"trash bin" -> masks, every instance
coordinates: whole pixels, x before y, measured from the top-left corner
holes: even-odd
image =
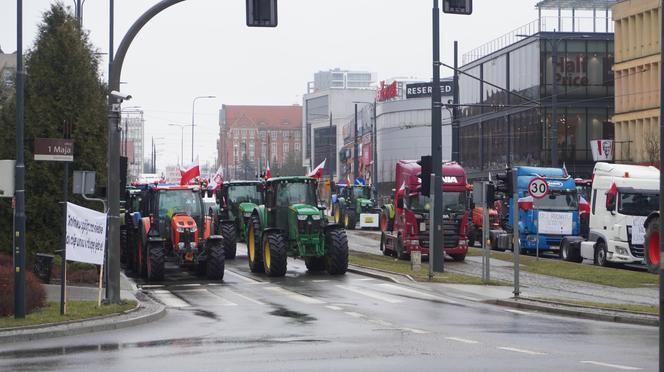
[[[49,284],[51,276],[53,265],[54,255],[47,254],[41,253],[37,253],[35,259],[33,270],[34,274],[45,284]]]

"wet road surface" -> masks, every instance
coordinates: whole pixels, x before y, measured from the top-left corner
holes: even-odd
[[[168,307],[168,314],[161,320],[133,328],[47,340],[0,345],[0,370],[35,371],[77,371],[104,370],[165,371],[180,370],[213,371],[258,370],[281,371],[388,371],[418,370],[481,371],[566,371],[657,370],[657,328],[571,319],[495,307],[400,284],[390,283],[350,273],[339,277],[307,272],[303,260],[290,260],[286,277],[274,279],[249,273],[243,246],[238,246],[239,257],[229,262],[223,283],[200,281],[191,274],[174,270],[165,284],[142,286],[148,294]]]

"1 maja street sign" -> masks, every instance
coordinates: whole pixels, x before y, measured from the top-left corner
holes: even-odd
[[[73,162],[73,152],[74,144],[73,140],[69,139],[41,138],[35,138],[34,147],[34,160],[39,161],[50,161]]]

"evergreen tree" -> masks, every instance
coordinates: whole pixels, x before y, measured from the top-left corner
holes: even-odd
[[[279,169],[279,175],[284,176],[304,176],[306,173],[306,168],[302,166],[301,152],[289,152],[286,156],[282,165]]]
[[[27,242],[28,251],[31,255],[37,252],[51,252],[61,247],[63,224],[63,207],[60,203],[63,197],[63,182],[64,172],[63,163],[34,161],[34,138],[62,138],[64,123],[69,123],[72,128],[71,137],[74,141],[74,160],[69,169],[97,171],[97,185],[106,184],[106,160],[107,144],[105,87],[98,74],[99,60],[86,32],[82,31],[77,21],[62,3],[58,2],[44,13],[35,44],[26,54],[25,131]],[[0,109],[0,159],[15,159],[15,98],[11,97]],[[0,249],[9,249],[11,245],[12,214],[8,200],[0,200]],[[69,201],[99,210],[99,204],[89,204],[77,197],[72,197]]]

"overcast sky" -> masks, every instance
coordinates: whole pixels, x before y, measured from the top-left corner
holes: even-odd
[[[196,102],[196,150],[202,164],[216,159],[216,140],[218,136],[218,111],[222,104],[251,104],[264,105],[301,104],[307,81],[312,81],[314,72],[334,68],[375,71],[380,80],[395,77],[413,77],[429,79],[431,75],[431,0],[279,0],[279,26],[274,29],[247,28],[245,24],[245,0],[189,0],[173,6],[150,21],[131,45],[123,69],[121,90],[135,97],[124,106],[141,106],[145,113],[146,150],[151,136],[158,137],[158,168],[178,162],[180,151],[180,129],[166,125],[172,123],[191,124],[193,97],[201,95],[215,95],[217,99],[203,99]],[[461,54],[536,19],[535,0],[474,0],[474,13],[470,16],[441,15],[441,59],[452,65],[452,42],[458,40]],[[109,0],[84,0],[84,29],[89,30],[92,43],[104,54],[109,51]],[[115,0],[115,49],[132,23],[158,0]],[[0,46],[7,53],[16,50],[16,0],[0,0]],[[24,50],[31,48],[43,13],[54,0],[30,0],[24,2]],[[189,162],[191,151],[190,128],[186,128],[184,139],[185,162]],[[450,76],[451,72],[443,67],[441,76]],[[63,0],[64,5],[73,6],[75,0]],[[103,79],[107,77],[107,62],[104,62]]]

